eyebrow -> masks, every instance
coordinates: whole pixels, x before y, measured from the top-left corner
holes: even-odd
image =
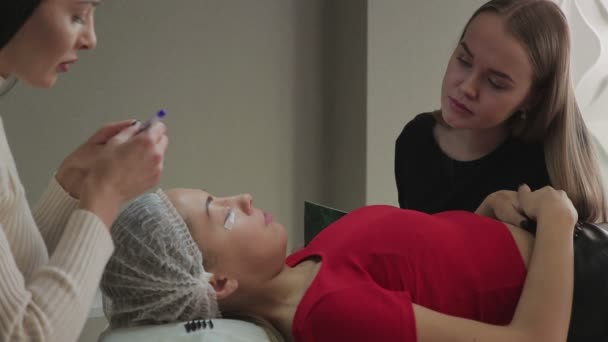
[[[490,69],[490,72],[497,76],[501,77],[506,79],[512,83],[516,82],[507,74],[503,72],[499,71],[495,69]],[[460,44],[466,52],[467,54],[471,56],[471,58],[474,58],[474,56],[466,43],[463,41],[464,42],[460,42]]]
[[[209,209],[210,205],[213,200],[213,197],[210,195],[208,195],[206,200],[205,203],[206,213],[209,218],[210,216]]]
[[[90,4],[94,6],[94,7],[98,6],[101,2],[101,0],[78,0],[77,3],[79,4],[83,4],[85,5]]]

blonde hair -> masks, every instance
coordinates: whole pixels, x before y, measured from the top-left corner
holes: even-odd
[[[223,312],[222,314],[223,318],[235,319],[244,321],[252,323],[258,326],[264,330],[268,337],[271,342],[287,342],[287,339],[283,337],[283,336],[276,327],[275,327],[267,320],[260,316],[250,314],[242,312]]]
[[[592,222],[607,221],[607,204],[597,156],[590,133],[585,124],[576,100],[570,70],[570,34],[566,17],[556,4],[548,0],[491,0],[480,7],[472,16],[466,24],[460,39],[462,40],[469,25],[479,14],[492,11],[505,19],[506,28],[529,52],[529,56],[533,69],[533,82],[526,120],[522,120],[513,114],[507,123],[511,129],[512,135],[525,141],[543,141],[547,168],[552,186],[565,191],[578,211],[579,219]]]

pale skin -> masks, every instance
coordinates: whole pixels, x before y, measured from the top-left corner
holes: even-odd
[[[95,213],[109,229],[117,214],[121,204],[151,188],[158,183],[163,167],[164,154],[168,144],[165,125],[159,122],[155,123],[147,130],[139,132],[140,124],[132,119],[105,125],[75,151],[68,156],[57,171],[56,179],[69,194],[80,201],[81,208]],[[42,0],[37,8],[20,29],[0,51],[0,75],[4,78],[11,75],[34,87],[47,88],[54,86],[61,73],[68,71],[77,60],[80,52],[94,49],[97,44],[94,21],[96,7],[102,0]]]
[[[435,125],[434,134],[436,141],[445,154],[456,160],[469,161],[478,159],[490,153],[507,139],[509,132],[505,122],[515,113],[521,110],[527,110],[535,99],[532,89],[533,79],[533,69],[527,51],[522,44],[506,31],[504,19],[495,13],[489,12],[480,14],[472,20],[463,37],[451,56],[443,79],[441,95],[441,116],[448,126]]]
[[[579,216],[565,193],[548,187],[533,192],[525,185],[516,192],[503,191],[490,195],[478,209],[479,214],[501,219],[512,235],[529,272],[511,325],[497,326],[445,315],[414,304],[418,340],[422,342],[465,341],[506,341],[565,341],[569,324],[573,285],[573,228]],[[287,238],[283,227],[277,222],[265,220],[264,212],[254,207],[251,196],[214,197],[204,191],[191,189],[173,189],[165,192],[186,222],[193,238],[201,249],[204,259],[212,261],[205,268],[214,275],[210,282],[215,288],[221,310],[247,312],[264,317],[276,326],[287,339],[292,340],[291,327],[298,304],[319,270],[321,264],[319,260],[309,259],[292,268],[284,264]],[[529,233],[508,222],[521,223],[522,214],[537,221],[537,235],[535,240]],[[235,213],[235,223],[227,229],[225,224],[231,212]]]

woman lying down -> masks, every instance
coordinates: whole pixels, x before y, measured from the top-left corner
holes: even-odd
[[[263,211],[253,206],[251,196],[215,197],[201,190],[175,189],[141,196],[127,207],[115,222],[112,231],[116,249],[106,268],[101,285],[104,296],[104,309],[112,328],[238,315],[257,317],[269,322],[274,329],[268,329],[271,339],[293,341],[442,341],[459,342],[567,341],[573,290],[573,232],[578,215],[565,193],[548,187],[533,192],[523,185],[518,192],[508,194],[528,217],[537,221],[536,238],[518,227],[481,215],[459,211],[446,212],[432,215],[382,205],[370,206],[353,211],[325,229],[306,247],[286,258],[287,236],[284,227]],[[478,212],[495,213],[512,206],[486,200]]]

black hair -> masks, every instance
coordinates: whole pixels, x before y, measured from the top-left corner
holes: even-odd
[[[39,0],[2,0],[0,3],[0,50],[7,44],[23,25],[32,14],[41,1]]]

